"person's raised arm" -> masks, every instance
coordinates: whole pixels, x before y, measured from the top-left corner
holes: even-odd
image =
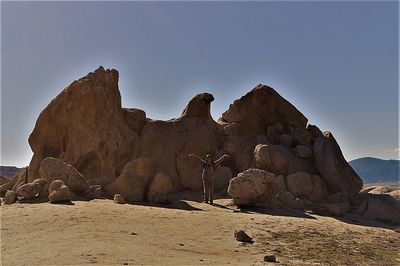
[[[199,160],[203,163],[205,163],[203,164],[207,163],[198,156],[194,154],[190,154],[187,156],[198,159]]]
[[[216,167],[223,162],[224,159],[229,158],[229,156],[225,154],[226,155],[224,155],[220,158],[217,160],[213,162],[215,167]]]

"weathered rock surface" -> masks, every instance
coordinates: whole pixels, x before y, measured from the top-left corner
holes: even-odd
[[[288,190],[296,196],[301,196],[306,197],[312,193],[314,188],[311,175],[305,172],[297,172],[286,176],[286,182]]]
[[[313,150],[315,157],[315,164],[321,176],[327,184],[328,190],[332,193],[343,192],[347,193],[349,199],[353,199],[363,186],[362,180],[360,178],[346,161],[344,158],[339,146],[333,136],[330,132],[324,132],[323,135],[317,138],[314,143]]]
[[[235,204],[241,206],[263,206],[273,208],[280,207],[281,205],[277,198],[280,192],[278,182],[275,175],[269,172],[263,170],[257,169],[250,169],[238,174],[238,176],[231,179],[228,189],[228,193],[233,199]]]
[[[39,177],[40,162],[47,157],[54,157],[72,165],[88,179],[97,184],[107,183],[113,180],[116,172],[121,171],[122,167],[128,160],[138,138],[137,133],[124,122],[124,117],[130,118],[130,111],[124,112],[121,106],[121,99],[118,87],[118,80],[119,76],[117,70],[106,70],[102,66],[94,72],[74,82],[61,92],[41,113],[29,138],[29,143],[34,154],[30,163],[28,182]]]
[[[296,155],[300,158],[311,158],[313,154],[312,151],[312,150],[309,146],[303,145],[297,145],[296,148]]]
[[[45,180],[50,184],[55,180],[62,180],[65,184],[67,186],[73,191],[78,192],[82,192],[86,190],[89,186],[84,176],[76,169],[71,165],[64,162],[56,158],[48,157],[43,160],[40,164],[40,168],[39,170],[41,178]]]
[[[148,196],[149,201],[157,203],[163,203],[167,202],[168,198],[168,194],[171,193],[171,192],[173,188],[173,184],[170,177],[161,172],[157,173],[150,185]]]
[[[126,201],[130,202],[134,202],[143,201],[144,195],[146,189],[146,185],[150,176],[151,172],[150,165],[150,161],[146,158],[139,158],[128,162],[124,167],[121,174],[111,183],[105,186],[104,188],[107,194],[112,195],[119,194],[123,196]]]
[[[256,146],[254,151],[256,164],[257,168],[263,169],[271,172],[277,174],[281,174],[286,175],[298,172],[316,173],[316,170],[312,163],[307,160],[301,159],[297,157],[292,153],[290,149],[282,145],[264,145],[260,144]]]
[[[306,128],[308,119],[302,115],[297,109],[282,97],[273,89],[267,86],[260,84],[255,88],[240,99],[235,101],[222,116],[221,121],[229,123],[239,123],[253,133],[262,135],[267,133],[268,125],[279,123],[286,127],[291,126],[301,128]]]
[[[49,189],[49,194],[48,198],[50,203],[54,203],[58,202],[69,201],[71,200],[71,193],[69,187],[65,185],[63,181],[61,180],[55,180],[50,184]]]

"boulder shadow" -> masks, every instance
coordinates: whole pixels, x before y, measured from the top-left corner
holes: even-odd
[[[292,217],[296,218],[311,219],[318,219],[301,210],[289,209],[269,209],[265,208],[249,207],[240,207],[240,208],[234,212],[238,212],[248,214],[262,214],[276,216]]]
[[[73,206],[76,204],[71,201],[67,200],[68,201],[60,201],[51,203],[49,204],[58,205],[69,205]]]
[[[149,207],[154,207],[170,209],[176,209],[188,211],[203,211],[202,209],[195,207],[191,205],[183,200],[176,200],[162,204],[158,203],[144,202],[138,202],[128,203],[128,204],[144,206]]]
[[[392,230],[400,233],[400,225],[398,225],[387,223],[380,221],[366,218],[356,214],[346,214],[340,217],[332,217],[335,218],[335,219],[344,223],[368,227],[381,228]]]

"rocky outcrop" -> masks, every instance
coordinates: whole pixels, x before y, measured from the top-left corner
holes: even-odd
[[[215,97],[208,93],[201,93],[192,98],[179,117],[166,121],[148,119],[144,111],[133,108],[122,108],[118,84],[118,71],[101,68],[70,84],[42,111],[30,136],[29,142],[34,153],[30,165],[11,181],[0,187],[0,193],[13,190],[40,177],[50,182],[60,178],[73,192],[90,198],[99,197],[102,190],[109,196],[120,194],[129,202],[157,199],[155,180],[150,178],[161,172],[169,177],[172,185],[172,192],[183,190],[202,191],[201,175],[202,165],[199,161],[190,159],[187,155],[192,152],[202,157],[209,153],[215,159],[226,153],[231,157],[216,169],[215,180],[216,189],[226,189],[230,181],[230,191],[239,204],[253,204],[262,199],[262,206],[303,206],[304,200],[319,201],[325,200],[331,203],[344,202],[353,198],[361,188],[362,182],[344,159],[339,147],[330,133],[322,133],[315,125],[307,125],[307,118],[273,89],[261,84],[233,103],[216,123],[210,115],[210,106]],[[296,177],[299,172],[305,173]],[[260,181],[261,187],[256,186]]]

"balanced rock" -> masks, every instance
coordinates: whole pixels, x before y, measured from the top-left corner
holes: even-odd
[[[88,188],[88,184],[86,180],[82,174],[76,169],[71,165],[64,162],[56,158],[48,157],[41,162],[39,171],[42,178],[50,184],[55,180],[62,180],[65,184],[67,186],[73,191],[78,192],[83,192]]]
[[[163,203],[167,202],[169,193],[172,191],[173,187],[172,181],[171,181],[170,177],[161,172],[157,174],[156,175],[151,183],[149,190],[148,197],[149,201],[157,203]]]

